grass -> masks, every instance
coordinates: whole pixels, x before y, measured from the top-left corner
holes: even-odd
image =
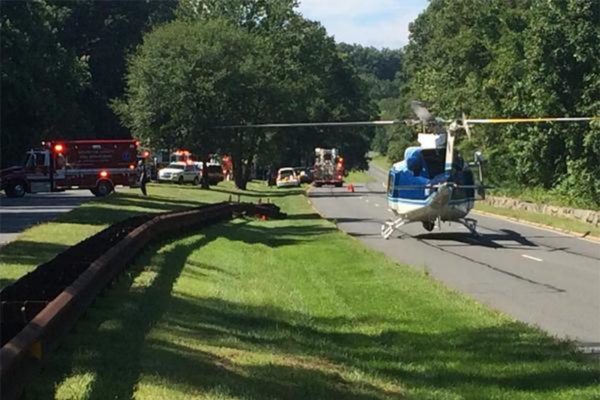
[[[524,187],[518,188],[500,187],[489,193],[495,196],[501,196],[515,198],[528,202],[564,207],[587,209],[596,211],[600,211],[600,201],[595,203],[584,201],[579,198],[565,195],[554,190],[545,189],[540,187]]]
[[[377,167],[385,171],[389,170],[391,168],[392,164],[387,157],[387,156],[376,153],[374,153],[371,158],[371,163],[375,165]]]
[[[284,221],[238,220],[155,245],[147,249],[110,291],[99,299],[60,347],[46,361],[46,369],[27,390],[27,398],[92,399],[318,399],[592,399],[600,397],[600,367],[584,359],[569,343],[556,341],[537,329],[517,323],[443,287],[416,270],[396,264],[335,229],[333,224],[318,218],[299,189],[277,192],[274,198],[290,216]],[[228,196],[227,191],[221,193],[182,189],[181,200],[202,202]],[[260,196],[264,187],[252,185],[252,196]],[[145,207],[144,199],[137,199],[137,207]],[[112,205],[117,198],[105,201]]]
[[[148,186],[150,197],[143,197],[138,189],[119,189],[117,193],[106,198],[90,201],[70,212],[51,222],[38,225],[26,230],[17,240],[2,247],[0,254],[0,288],[11,283],[40,264],[53,258],[56,254],[70,246],[98,232],[113,223],[132,216],[150,212],[161,212],[196,206],[203,204],[226,200],[232,195],[236,201],[238,193],[229,182],[224,182],[206,192],[194,187],[163,184]],[[290,192],[282,191],[276,192],[273,188],[273,192],[246,192],[240,199],[248,201],[261,197],[286,196]]]
[[[349,172],[349,173],[344,179],[345,184],[346,183],[366,183],[375,182],[376,180],[375,178],[366,171],[353,170]]]
[[[477,202],[475,209],[481,211],[511,218],[543,225],[561,230],[577,233],[579,233],[585,236],[593,236],[600,239],[600,228],[590,224],[567,218],[558,217],[544,214],[515,209],[507,209],[495,207],[482,202]]]

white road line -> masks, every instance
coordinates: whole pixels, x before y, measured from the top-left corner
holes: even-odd
[[[365,200],[368,204],[370,202],[369,199],[365,199]]]
[[[385,183],[382,183],[382,185],[386,190],[387,188],[387,187]]]
[[[542,259],[535,257],[524,254],[522,254],[522,257],[533,260],[539,262],[543,262],[543,259]]]
[[[374,203],[375,207],[379,207],[380,205],[376,203],[375,204]]]

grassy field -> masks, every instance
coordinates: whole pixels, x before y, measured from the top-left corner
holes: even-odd
[[[366,171],[353,170],[349,172],[349,173],[344,179],[345,184],[346,183],[367,183],[376,181],[376,179]]]
[[[577,197],[569,196],[550,190],[538,187],[525,187],[519,188],[500,187],[490,192],[493,196],[500,196],[516,198],[525,201],[540,204],[554,205],[554,206],[578,208],[600,211],[600,203],[592,203],[587,201],[583,201]]]
[[[572,219],[553,216],[521,210],[506,209],[491,206],[482,202],[477,202],[475,209],[477,210],[507,217],[523,221],[531,222],[537,224],[543,225],[561,230],[580,234],[583,236],[592,236],[596,238],[600,238],[600,228],[593,225],[577,221]]]
[[[121,279],[96,302],[59,349],[49,356],[45,370],[27,390],[27,399],[59,398],[64,399],[361,399],[594,399],[600,396],[600,367],[584,359],[569,343],[558,342],[538,330],[519,324],[447,289],[416,270],[396,264],[335,229],[333,224],[318,218],[299,189],[268,193],[289,215],[289,219],[277,221],[238,220],[186,236],[171,239],[147,249]],[[107,222],[123,201],[124,213],[179,207],[176,197],[190,205],[227,198],[229,187],[209,192],[189,188],[167,189],[152,187],[155,198],[145,199],[126,193],[103,201],[90,203],[83,209],[65,216],[85,227],[85,216]],[[253,198],[266,196],[263,186],[251,185]]]
[[[15,241],[3,247],[0,253],[0,288],[4,287],[36,266],[50,259],[59,252],[114,223],[128,217],[150,212],[161,212],[196,206],[203,204],[226,200],[232,195],[237,201],[237,193],[230,183],[222,183],[207,192],[191,186],[165,185],[149,185],[150,197],[145,198],[138,189],[119,189],[118,193],[107,198],[88,202],[52,222],[38,225],[27,230]],[[242,200],[249,201],[258,197],[273,196],[281,196],[281,192],[272,191],[264,193],[248,192],[242,195]]]
[[[386,156],[379,154],[374,154],[371,159],[371,163],[375,165],[377,167],[385,171],[389,170],[391,168],[392,164]]]

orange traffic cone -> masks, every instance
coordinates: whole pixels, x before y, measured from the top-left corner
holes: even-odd
[[[353,193],[355,192],[354,187],[352,183],[349,183],[347,186],[348,191]]]
[[[261,215],[260,218],[261,221],[267,221],[268,219],[266,215]]]

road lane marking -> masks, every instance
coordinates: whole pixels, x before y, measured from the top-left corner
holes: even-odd
[[[539,262],[543,262],[543,259],[531,256],[524,254],[522,254],[522,257],[533,260]]]
[[[375,207],[379,207],[380,205],[376,203],[375,204],[374,203]]]
[[[364,200],[368,203],[370,202],[369,199]]]

